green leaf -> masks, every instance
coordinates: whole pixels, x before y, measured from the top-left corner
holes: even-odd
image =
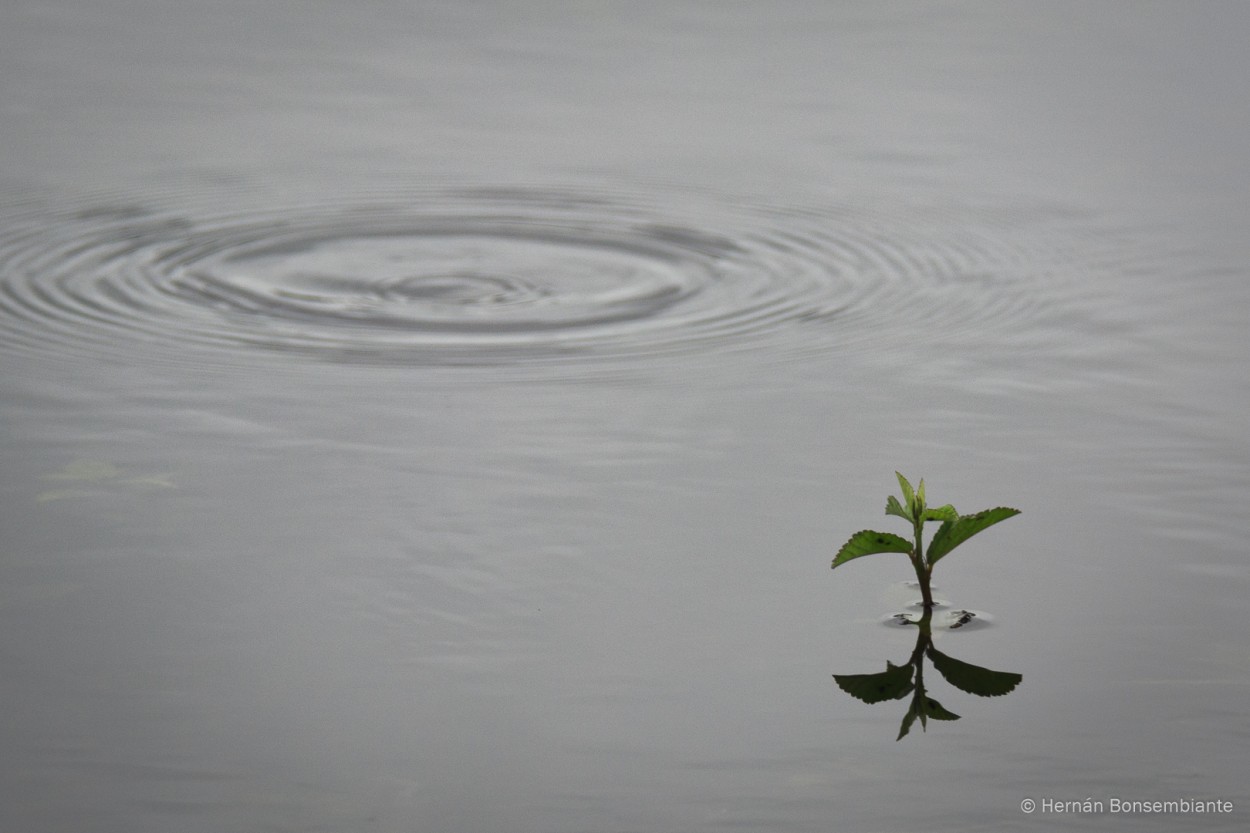
[[[893,534],[868,530],[861,530],[853,535],[840,549],[830,565],[835,568],[855,558],[876,553],[896,552],[911,554],[912,544],[899,536]]]
[[[923,478],[921,478],[916,490],[916,503],[917,515],[923,515],[926,509],[925,492],[925,483]]]
[[[897,666],[887,661],[887,671],[873,674],[833,675],[838,686],[847,693],[866,703],[875,703],[902,698],[911,692],[913,668],[910,664]]]
[[[1019,510],[1006,507],[997,507],[969,515],[959,516],[954,520],[945,520],[930,543],[928,551],[928,563],[932,565],[970,537],[997,523],[1020,513]]]
[[[904,508],[900,503],[897,498],[892,495],[887,498],[886,515],[895,515],[907,520],[910,524],[915,522],[909,510]]]
[[[908,481],[901,473],[896,471],[896,476],[900,485],[904,499],[903,503],[910,509],[914,509],[915,505],[915,495],[912,486]]]
[[[947,504],[940,507],[932,508],[926,508],[924,515],[924,520],[928,521],[932,520],[951,521],[957,520],[959,516],[953,505]]]
[[[1022,681],[1022,675],[1014,673],[995,671],[958,660],[948,656],[930,646],[927,653],[934,666],[951,685],[965,692],[982,697],[993,697],[1008,694]]]

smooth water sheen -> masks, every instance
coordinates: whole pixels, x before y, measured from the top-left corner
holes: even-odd
[[[1246,525],[1250,178],[1243,4],[420,3],[230,2],[176,7],[151,0],[7,3],[0,26],[0,830],[218,833],[272,831],[765,831],[1245,830],[1250,810]],[[832,554],[857,529],[907,530],[881,511],[897,471],[926,480],[930,504],[1022,509],[940,562],[933,593],[943,602],[925,631],[905,558],[880,554],[830,572]],[[1228,800],[1230,813],[1111,813],[1112,800]],[[895,741],[910,704],[899,674],[921,674],[932,719]]]

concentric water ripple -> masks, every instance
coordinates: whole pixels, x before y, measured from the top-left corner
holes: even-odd
[[[973,215],[955,222],[932,211],[890,215],[846,208],[781,209],[710,202],[701,205],[517,189],[413,194],[300,206],[274,212],[195,212],[106,205],[9,221],[0,242],[0,338],[9,349],[108,352],[200,346],[218,349],[277,350],[342,361],[426,364],[480,364],[755,347],[771,341],[781,350],[850,349],[923,326],[925,333],[1003,326],[1028,318],[1046,300],[1037,283],[1054,265],[1026,240]]]

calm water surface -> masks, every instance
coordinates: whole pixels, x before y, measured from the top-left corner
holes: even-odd
[[[1245,4],[1053,4],[221,3],[201,7],[112,0],[8,3],[0,14],[0,530],[0,828],[27,831],[769,831],[1244,830],[1250,805],[1246,526],[1250,179]],[[896,470],[928,479],[930,499],[971,511],[1004,502],[1025,512],[945,560],[937,595],[977,618],[932,637],[940,657],[1023,676],[1011,694],[980,699],[925,669],[928,694],[958,716],[895,740],[909,700],[864,704],[832,679],[907,663],[918,634],[889,618],[912,599],[905,559],[882,555],[829,572],[831,554],[857,528],[897,529],[880,511]],[[1110,814],[1111,800],[1229,800],[1231,814]],[[1047,802],[1104,801],[1104,813],[1049,812]]]

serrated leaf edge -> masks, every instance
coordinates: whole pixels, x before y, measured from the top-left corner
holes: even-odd
[[[1020,510],[1011,507],[999,506],[966,515],[959,515],[953,520],[945,520],[935,534],[927,550],[926,559],[930,566],[947,555],[957,547],[979,533],[1011,517],[1021,514]],[[952,544],[946,545],[947,539],[953,534],[952,530],[965,521],[975,521],[989,513],[1005,511],[1010,513],[991,522],[973,531]]]
[[[912,544],[898,535],[869,529],[864,529],[853,534],[842,546],[835,555],[830,568],[835,568],[857,558],[879,553],[893,553],[910,554],[912,550]],[[873,543],[891,546],[881,549],[875,549],[864,552],[859,552],[844,558],[845,553],[860,538],[865,535],[874,536],[878,539]],[[899,549],[900,545],[906,549]]]

